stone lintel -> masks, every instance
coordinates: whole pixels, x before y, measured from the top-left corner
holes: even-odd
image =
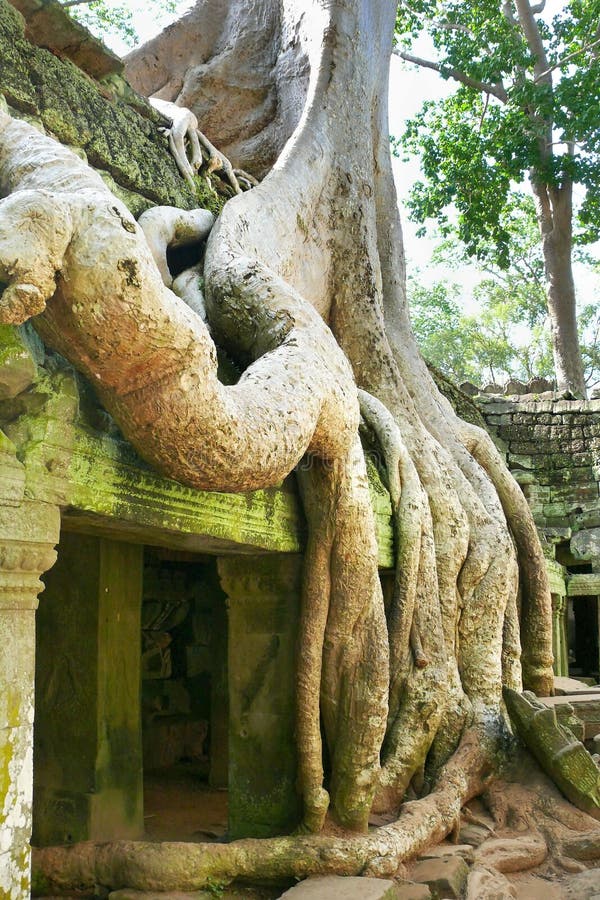
[[[595,596],[600,595],[600,573],[595,573],[581,574],[577,573],[568,577],[567,582],[567,595],[571,597],[584,596]]]

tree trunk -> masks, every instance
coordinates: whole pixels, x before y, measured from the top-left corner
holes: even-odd
[[[531,179],[541,237],[546,280],[547,302],[550,320],[554,365],[558,389],[568,392],[577,398],[585,399],[587,395],[577,325],[575,288],[572,270],[572,183],[568,180],[559,188],[553,188]]]
[[[260,4],[261,28],[293,36],[293,58],[306,60],[310,80],[294,91],[284,65],[276,73],[278,97],[306,101],[286,120],[299,122],[274,168],[259,186],[227,203],[208,240],[205,267],[208,319],[213,337],[248,367],[236,387],[218,384],[212,342],[203,323],[163,285],[140,230],[94,174],[28,126],[6,118],[0,136],[0,184],[5,195],[0,212],[8,226],[0,243],[0,280],[10,284],[2,298],[4,321],[19,321],[48,307],[35,321],[42,336],[88,375],[129,439],[159,470],[194,485],[222,490],[243,490],[277,482],[307,452],[313,464],[299,479],[309,527],[300,631],[301,652],[297,683],[299,774],[306,830],[321,831],[328,809],[344,830],[363,836],[294,838],[165,852],[195,857],[171,874],[170,889],[199,887],[207,878],[369,870],[381,874],[452,828],[463,802],[480,792],[499,766],[507,731],[501,686],[520,689],[523,681],[541,694],[552,691],[551,604],[542,553],[526,501],[485,433],[460,421],[436,389],[412,337],[406,302],[402,239],[391,169],[387,123],[387,81],[396,6],[394,0],[265,0]],[[398,564],[393,598],[385,611],[378,579],[376,542],[364,460],[358,437],[358,403],[385,459],[397,528]],[[79,863],[100,883],[119,887],[121,851],[113,846],[111,862],[104,851],[42,852],[38,861],[47,876],[63,886]],[[129,887],[157,887],[153,855],[142,845],[122,858],[137,858],[127,876]],[[422,800],[403,806],[399,821],[378,837],[365,834],[371,808],[397,813],[409,787]],[[239,0],[227,14],[232,36],[245,34],[244,19],[255,5]],[[332,766],[327,780],[323,770],[320,719]],[[215,4],[199,2],[194,11],[196,25]]]

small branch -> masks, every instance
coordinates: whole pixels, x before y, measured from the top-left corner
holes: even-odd
[[[502,6],[502,10],[503,14],[509,23],[514,27],[518,27],[518,24],[513,12],[512,7],[510,0],[506,0]]]
[[[493,85],[482,82],[454,68],[448,67],[434,61],[421,58],[395,48],[392,53],[404,60],[415,64],[421,67],[428,68],[438,72],[444,76],[450,77],[459,82],[478,91],[494,96],[504,103],[507,101],[507,94],[504,88],[501,84]]]
[[[61,2],[60,4],[63,8],[67,8],[86,4],[90,4],[96,0],[65,0],[65,2]]]
[[[529,4],[528,0],[515,0],[518,17],[518,22],[534,60],[534,73],[537,82],[544,80],[551,86],[552,80],[548,71],[549,65],[541,34],[538,25],[534,17],[532,8]]]
[[[542,80],[548,75],[568,62],[577,56],[600,45],[600,37],[592,42],[574,51],[561,59],[534,78],[534,83],[537,83]]]
[[[448,22],[444,21],[433,22],[433,26],[441,29],[447,31],[456,31],[467,35],[470,37],[476,38],[474,34],[467,26],[457,23]]]
[[[489,94],[486,94],[485,98],[484,107],[480,119],[478,128],[478,132],[480,135],[482,128],[484,119],[487,112],[488,107],[489,103]]]

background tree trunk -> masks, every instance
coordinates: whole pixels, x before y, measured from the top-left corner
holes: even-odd
[[[578,335],[575,288],[572,269],[572,183],[568,180],[559,188],[553,188],[531,179],[541,237],[546,281],[548,310],[550,319],[554,365],[558,389],[572,393],[574,397],[586,399],[587,394]]]

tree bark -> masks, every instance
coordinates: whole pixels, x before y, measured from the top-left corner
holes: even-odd
[[[545,270],[548,311],[550,320],[554,363],[558,389],[570,392],[574,397],[585,399],[587,395],[577,325],[575,288],[572,270],[572,183],[567,179],[560,188],[553,188],[539,182],[532,176],[531,181],[540,231]]]
[[[7,116],[0,124],[0,216],[8,226],[0,243],[0,279],[9,285],[1,299],[3,321],[21,321],[33,313],[39,333],[87,375],[129,439],[152,464],[173,477],[208,489],[243,490],[277,482],[307,452],[311,464],[299,479],[309,527],[300,632],[301,648],[297,688],[299,772],[306,830],[320,832],[328,810],[347,833],[362,832],[363,837],[313,837],[233,844],[226,848],[163,850],[191,863],[189,878],[179,866],[169,885],[190,890],[212,877],[258,877],[328,871],[389,873],[404,858],[451,829],[465,800],[481,791],[498,767],[508,728],[502,703],[502,685],[521,689],[521,639],[527,686],[544,694],[552,691],[551,603],[541,550],[526,503],[485,434],[463,424],[438,392],[417,350],[408,319],[401,231],[392,177],[387,126],[387,81],[396,6],[394,0],[265,0],[260,6],[263,27],[294,32],[295,59],[305,58],[310,77],[305,89],[293,91],[280,69],[280,96],[306,98],[296,128],[274,167],[259,186],[228,201],[209,238],[205,260],[206,310],[212,336],[248,368],[237,385],[227,388],[217,382],[213,343],[204,324],[164,286],[139,228],[93,173],[61,147]],[[389,608],[384,610],[365,463],[358,437],[359,386],[364,416],[378,438],[387,466],[397,531],[399,570]],[[156,888],[156,866],[148,849],[125,846],[39,855],[41,869],[63,887],[80,864],[100,883],[119,887],[121,859],[136,857],[126,884]],[[421,800],[403,806],[397,825],[375,837],[365,835],[371,808],[397,813],[409,788]],[[327,780],[323,770],[320,717],[332,767]],[[520,632],[516,598],[519,583],[523,599]],[[233,7],[248,15],[245,0]]]

